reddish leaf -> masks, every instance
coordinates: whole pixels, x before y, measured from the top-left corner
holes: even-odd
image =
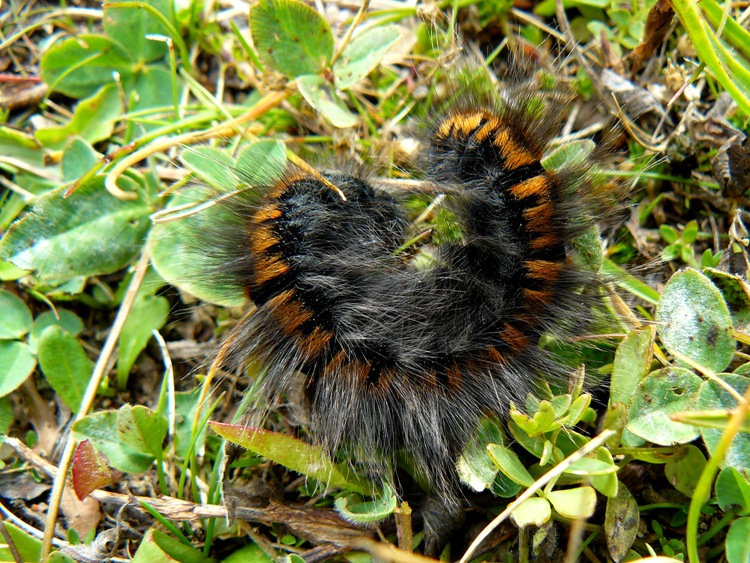
[[[95,450],[91,442],[87,439],[78,444],[75,454],[72,468],[73,484],[76,495],[79,500],[83,500],[92,492],[97,489],[116,482],[116,474],[109,466],[106,457]]]

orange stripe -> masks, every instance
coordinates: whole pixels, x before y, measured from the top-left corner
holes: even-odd
[[[294,290],[287,290],[274,297],[267,302],[266,306],[271,307],[277,320],[279,320],[282,327],[287,336],[292,335],[301,325],[312,317],[313,313],[298,300],[296,299]]]
[[[500,121],[494,118],[489,118],[489,121],[478,130],[474,136],[474,140],[480,143],[485,141],[492,134],[500,129]]]
[[[317,325],[310,333],[299,339],[299,346],[308,359],[320,355],[327,347],[333,336],[331,332]]]
[[[279,240],[276,236],[272,225],[266,223],[262,223],[252,232],[250,242],[251,252],[256,255],[264,254],[268,249],[277,244]]]
[[[502,155],[505,160],[505,165],[508,169],[512,170],[522,166],[533,164],[539,160],[532,152],[521,146],[518,143],[512,136],[512,132],[508,128],[498,129],[493,143],[500,149]]]
[[[554,298],[554,292],[548,291],[527,289],[523,289],[522,292],[523,299],[529,302],[527,305],[535,309],[541,306],[546,305]]]
[[[462,381],[462,376],[460,370],[456,364],[452,364],[446,371],[448,379],[448,385],[450,389],[456,389],[461,387]]]
[[[261,255],[258,259],[255,269],[254,283],[258,285],[262,285],[275,278],[284,274],[290,270],[289,266],[280,255],[271,255],[265,256]]]
[[[253,218],[253,222],[258,223],[262,223],[268,221],[274,220],[280,218],[282,214],[281,210],[274,204],[268,204],[267,206],[259,208],[256,212]]]
[[[508,345],[512,349],[519,352],[527,348],[530,344],[529,338],[520,331],[508,323],[504,323],[504,329],[500,336]]]
[[[524,211],[523,214],[527,221],[527,227],[530,231],[537,232],[545,232],[549,230],[550,224],[553,218],[554,209],[552,203],[546,203],[530,208]]]
[[[389,390],[394,379],[396,375],[396,371],[392,368],[382,369],[380,374],[379,379],[375,388],[380,394],[385,394]]]
[[[326,366],[323,374],[324,378],[337,377],[339,376],[342,365],[346,362],[346,353],[341,349],[329,362]]]
[[[551,248],[558,246],[559,242],[558,237],[554,234],[547,234],[538,237],[534,239],[530,242],[530,245],[533,250],[541,250]]]
[[[511,194],[518,199],[522,199],[533,196],[547,196],[550,186],[549,178],[545,175],[539,175],[514,185],[510,189]]]
[[[505,359],[501,353],[493,346],[488,346],[485,350],[490,360],[495,363],[504,363]]]
[[[541,260],[529,260],[524,263],[528,271],[527,276],[531,278],[551,282],[557,280],[564,266],[562,262],[556,262]]]
[[[371,363],[366,363],[360,360],[354,359],[347,364],[346,370],[351,383],[355,385],[364,386],[367,381],[368,376],[371,370]]]

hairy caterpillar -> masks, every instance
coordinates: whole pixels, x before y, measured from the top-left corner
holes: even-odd
[[[437,245],[430,267],[418,267],[398,252],[407,237],[408,219],[403,200],[381,189],[378,180],[357,172],[325,169],[315,173],[292,168],[271,185],[246,191],[224,203],[233,219],[202,235],[204,251],[216,260],[211,275],[245,290],[258,309],[244,318],[231,336],[230,356],[240,361],[249,358],[264,368],[256,387],[261,414],[302,378],[309,409],[309,435],[333,456],[343,451],[388,481],[397,454],[409,457],[417,473],[446,504],[456,503],[459,486],[454,464],[483,416],[503,416],[510,402],[522,403],[539,380],[561,380],[567,369],[537,345],[543,332],[563,325],[569,335],[581,334],[591,314],[583,289],[598,283],[596,276],[572,260],[571,245],[579,235],[609,213],[610,197],[594,186],[590,162],[578,162],[548,171],[541,162],[561,124],[563,95],[554,89],[542,93],[537,82],[530,80],[505,91],[503,97],[463,90],[431,124],[422,150],[426,180],[447,196],[444,205],[453,214],[460,237]]]

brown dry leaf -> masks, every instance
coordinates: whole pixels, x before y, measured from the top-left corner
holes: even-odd
[[[669,29],[674,13],[672,7],[671,0],[658,0],[649,12],[642,41],[636,48],[633,53],[632,77],[636,74],[643,62],[651,57],[664,39]]]
[[[83,501],[79,501],[71,487],[66,487],[64,491],[61,503],[61,508],[70,528],[76,531],[80,538],[84,538],[93,530],[95,530],[101,520],[100,503],[92,497],[88,497]]]

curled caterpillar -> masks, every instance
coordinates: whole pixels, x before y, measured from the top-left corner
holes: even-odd
[[[511,401],[521,404],[539,381],[560,380],[567,370],[537,344],[543,332],[563,325],[570,336],[582,332],[591,313],[583,289],[597,282],[595,275],[577,265],[571,254],[571,243],[605,213],[608,199],[592,186],[590,163],[581,162],[554,170],[545,169],[541,162],[561,124],[561,94],[552,91],[543,96],[529,85],[513,90],[501,100],[485,96],[464,96],[433,122],[424,145],[425,177],[446,198],[444,204],[460,233],[455,240],[438,244],[429,267],[421,267],[398,252],[407,238],[409,222],[403,199],[385,192],[375,178],[331,169],[313,173],[291,168],[274,184],[245,192],[225,203],[232,216],[231,227],[205,237],[205,252],[217,257],[216,275],[245,290],[258,309],[239,324],[231,338],[230,354],[239,359],[250,358],[263,368],[257,386],[259,410],[272,405],[302,377],[309,410],[309,435],[332,455],[344,451],[386,480],[397,455],[406,455],[433,491],[447,499],[457,499],[456,461],[484,415],[502,417]]]

